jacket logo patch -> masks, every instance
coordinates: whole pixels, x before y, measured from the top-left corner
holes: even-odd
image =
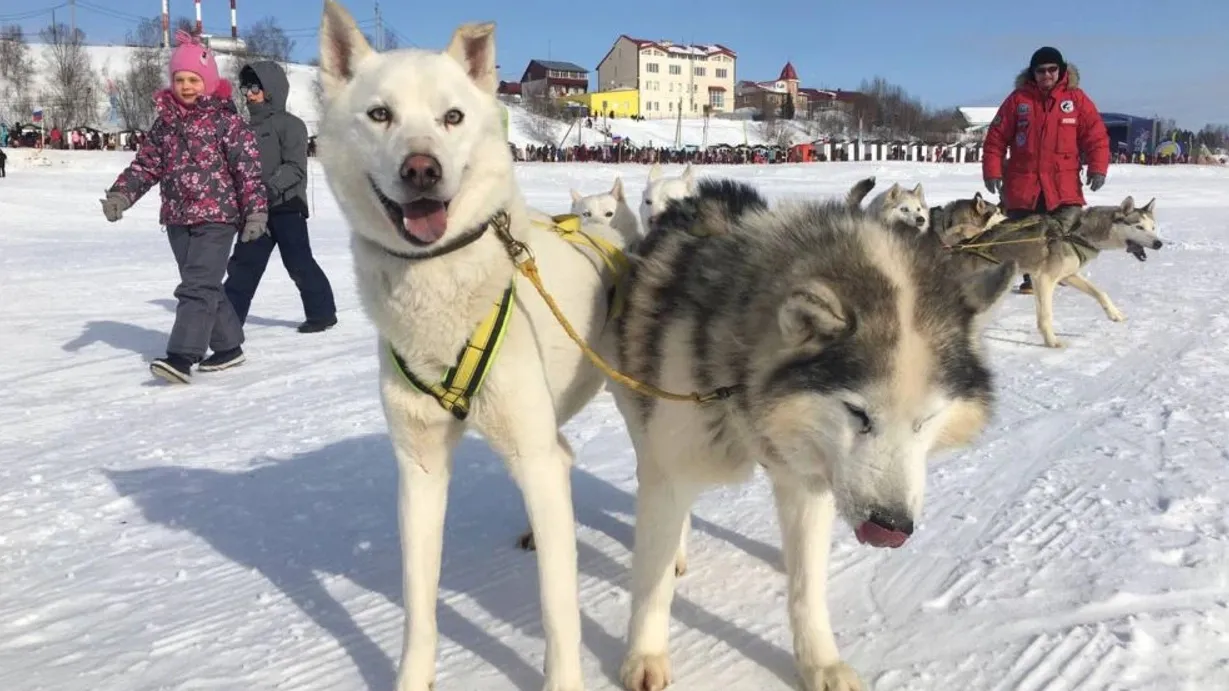
[[[996,114],[992,122],[992,126],[997,126],[1001,124],[1002,120],[1002,116]]]
[[[1073,112],[1075,108],[1073,100],[1068,99],[1062,101],[1060,105],[1060,110],[1064,113],[1069,113]]]
[[[1029,113],[1030,109],[1029,104],[1025,103],[1020,103],[1017,107],[1017,114],[1025,114]]]
[[[1019,132],[1017,135],[1015,140],[1016,146],[1021,147],[1025,146],[1027,142],[1027,132]]]
[[[1061,124],[1073,125],[1077,123],[1077,118],[1071,117],[1063,118],[1062,117]]]

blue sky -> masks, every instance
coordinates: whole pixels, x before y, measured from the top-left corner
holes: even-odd
[[[1077,0],[1004,3],[958,0],[919,2],[834,3],[794,0],[708,0],[700,11],[688,0],[635,0],[566,2],[538,0],[471,0],[441,3],[388,0],[382,3],[383,18],[404,41],[423,47],[441,48],[458,22],[496,20],[502,78],[517,79],[530,58],[572,61],[593,70],[621,32],[640,38],[724,44],[738,52],[737,78],[759,80],[774,79],[787,59],[794,62],[804,86],[856,89],[861,79],[879,74],[933,105],[996,105],[1008,94],[1013,78],[1037,46],[1054,45],[1080,67],[1085,89],[1101,110],[1174,117],[1181,126],[1198,128],[1206,122],[1229,122],[1229,3],[1210,0]],[[295,58],[305,61],[316,54],[320,0],[238,0],[240,28],[265,15],[275,15],[296,42]],[[160,0],[78,0],[76,17],[91,42],[121,41],[133,17],[158,14]],[[229,0],[201,0],[207,32],[229,32]],[[63,0],[3,1],[0,16],[30,14]],[[351,0],[344,3],[360,21],[374,18],[373,0]],[[193,15],[192,0],[171,0],[172,15]],[[31,31],[50,20],[47,14],[21,20]],[[57,18],[67,19],[67,8],[57,11]]]

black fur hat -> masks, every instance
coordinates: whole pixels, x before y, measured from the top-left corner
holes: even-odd
[[[1034,52],[1030,60],[1029,67],[1030,71],[1035,70],[1038,66],[1048,64],[1054,64],[1058,65],[1061,73],[1065,72],[1067,66],[1060,51],[1052,47],[1046,46],[1040,48]]]

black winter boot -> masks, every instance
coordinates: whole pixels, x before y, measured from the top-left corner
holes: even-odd
[[[325,319],[319,320],[308,320],[299,325],[297,329],[299,333],[315,333],[322,332],[337,325],[337,317],[334,315]]]
[[[215,352],[199,364],[198,369],[201,372],[213,372],[228,369],[245,363],[245,356],[240,346],[235,348],[219,352]]]
[[[191,368],[193,363],[188,357],[178,354],[168,353],[167,356],[153,360],[150,365],[150,370],[152,374],[173,384],[189,384],[191,380]]]

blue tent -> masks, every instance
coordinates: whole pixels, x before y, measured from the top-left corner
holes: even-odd
[[[1150,118],[1145,118],[1119,113],[1108,113],[1104,112],[1100,114],[1107,129],[1111,143],[1111,153],[1124,152],[1131,154],[1143,153],[1148,154],[1152,153],[1153,140],[1153,131],[1156,121]]]

